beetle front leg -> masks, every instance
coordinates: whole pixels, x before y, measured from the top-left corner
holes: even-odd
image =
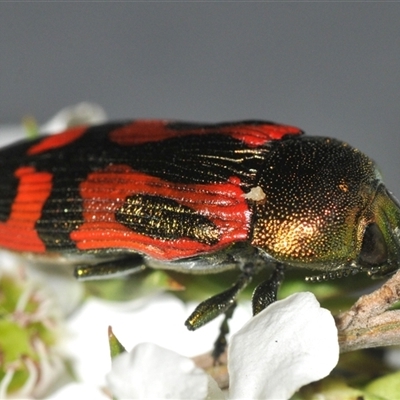
[[[276,301],[278,289],[283,281],[284,277],[284,272],[285,268],[282,264],[278,264],[269,279],[259,284],[254,291],[252,299],[253,315],[256,315],[267,307],[267,306]]]
[[[144,271],[146,267],[143,261],[143,257],[137,254],[133,254],[119,259],[100,262],[92,265],[79,265],[75,267],[74,275],[77,279],[82,281],[89,280],[109,279],[120,276],[124,276]]]

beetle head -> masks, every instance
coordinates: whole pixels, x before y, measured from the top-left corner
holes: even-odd
[[[297,139],[290,139],[272,143],[260,178],[259,185],[265,194],[263,201],[255,202],[252,244],[265,252],[276,260],[289,265],[332,272],[349,269],[365,270],[371,275],[381,275],[400,268],[400,207],[383,185],[380,175],[373,161],[359,151],[340,141],[328,138],[304,137]]]
[[[380,185],[372,202],[367,213],[371,215],[370,219],[365,219],[362,223],[366,226],[364,231],[363,240],[359,257],[357,263],[371,275],[380,276],[390,273],[400,268],[400,207],[398,203],[387,190],[384,185]]]

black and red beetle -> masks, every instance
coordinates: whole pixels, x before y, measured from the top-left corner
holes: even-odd
[[[315,280],[346,275],[362,271],[375,276],[391,273],[400,267],[400,207],[384,185],[373,161],[359,151],[338,140],[321,137],[305,137],[298,128],[262,121],[249,121],[211,124],[137,120],[89,127],[75,127],[58,134],[17,143],[0,151],[0,246],[13,251],[69,259],[76,261],[75,274],[80,279],[104,277],[141,270],[145,267],[176,270],[186,273],[215,273],[236,267],[241,273],[234,287],[201,303],[185,323],[190,330],[196,329],[215,317],[232,309],[237,295],[259,270],[272,265],[275,269],[271,278],[256,288],[253,297],[253,308],[255,315],[273,301],[287,265],[320,271]]]

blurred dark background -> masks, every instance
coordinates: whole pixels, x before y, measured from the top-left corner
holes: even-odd
[[[364,151],[378,162],[391,189],[400,198],[400,135],[400,2],[353,3],[331,2],[268,3],[202,2],[150,2],[146,3],[80,2],[63,3],[55,1],[38,3],[0,3],[0,124],[17,123],[27,114],[34,115],[39,123],[43,123],[62,107],[85,100],[96,102],[104,107],[110,118],[168,118],[199,121],[215,121],[249,119],[268,119],[300,126],[310,134],[341,138]]]

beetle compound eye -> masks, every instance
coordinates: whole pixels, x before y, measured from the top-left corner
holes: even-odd
[[[365,231],[360,255],[359,260],[361,264],[371,266],[378,266],[385,263],[387,261],[388,255],[387,248],[384,237],[380,229],[377,224],[373,223],[368,225]]]

